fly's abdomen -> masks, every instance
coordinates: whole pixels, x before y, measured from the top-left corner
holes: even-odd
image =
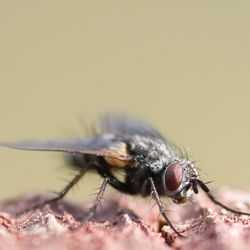
[[[90,155],[77,153],[73,153],[75,154],[70,154],[66,155],[66,159],[69,165],[70,165],[77,168],[82,168],[88,166],[89,168],[92,164],[93,165],[97,166],[101,164],[106,164],[111,168],[116,168],[120,169],[124,168],[128,165],[129,161],[127,160],[121,160],[116,158],[110,157],[98,157],[94,155]]]
[[[82,168],[90,165],[90,161],[89,157],[85,154],[76,153],[72,154],[67,154],[66,156],[66,160],[69,165],[74,167],[75,168]]]

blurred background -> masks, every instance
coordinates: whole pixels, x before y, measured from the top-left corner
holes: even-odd
[[[152,123],[161,133],[181,147],[187,148],[192,159],[196,160],[203,171],[202,176],[204,180],[216,180],[210,185],[215,188],[225,185],[245,189],[249,188],[250,162],[249,152],[250,132],[250,76],[249,72],[250,58],[250,1],[244,1],[167,1],[116,1],[54,1],[14,0],[0,2],[0,110],[1,114],[0,131],[0,141],[13,141],[30,138],[44,139],[55,138],[67,138],[84,135],[84,123],[88,122],[104,111],[119,111],[135,115]],[[59,190],[66,184],[61,179],[70,179],[72,171],[64,167],[63,156],[57,153],[20,151],[0,148],[0,200],[10,198],[28,191],[45,192],[49,190]],[[101,181],[98,177],[89,175],[79,184],[79,189],[68,196],[74,199],[88,198]]]

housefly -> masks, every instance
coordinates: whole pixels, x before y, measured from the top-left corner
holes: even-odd
[[[56,151],[68,153],[70,161],[78,170],[78,174],[55,197],[40,204],[36,205],[28,210],[32,210],[57,201],[63,198],[68,192],[84,175],[89,170],[94,170],[102,176],[103,180],[96,198],[90,210],[86,215],[86,220],[90,219],[94,215],[99,203],[103,196],[105,189],[108,184],[121,192],[132,195],[152,196],[155,200],[161,214],[172,229],[178,236],[182,236],[167,217],[166,211],[160,198],[162,196],[168,197],[178,204],[185,203],[190,200],[192,195],[198,193],[198,188],[205,192],[211,201],[229,211],[239,214],[250,215],[250,213],[238,211],[227,206],[218,201],[211,193],[206,184],[200,179],[197,167],[194,161],[190,161],[186,155],[179,152],[153,128],[149,125],[135,118],[116,114],[105,114],[99,117],[99,128],[90,137],[64,140],[51,140],[45,141],[27,140],[11,143],[3,141],[0,145],[12,148],[26,150],[51,151]],[[124,172],[124,179],[120,180],[116,174],[117,170]]]

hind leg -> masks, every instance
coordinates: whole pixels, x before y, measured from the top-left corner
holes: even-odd
[[[48,204],[54,203],[62,199],[70,190],[75,184],[79,182],[80,178],[81,179],[88,169],[89,168],[82,168],[78,174],[58,193],[56,197],[46,200],[43,202],[39,204],[37,204],[33,206],[32,207],[18,213],[17,216],[18,216],[24,213],[41,208]]]

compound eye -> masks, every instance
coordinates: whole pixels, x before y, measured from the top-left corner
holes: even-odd
[[[166,186],[169,191],[174,191],[178,189],[182,182],[183,176],[183,170],[179,162],[174,162],[167,166],[167,169],[165,173],[165,182]]]

